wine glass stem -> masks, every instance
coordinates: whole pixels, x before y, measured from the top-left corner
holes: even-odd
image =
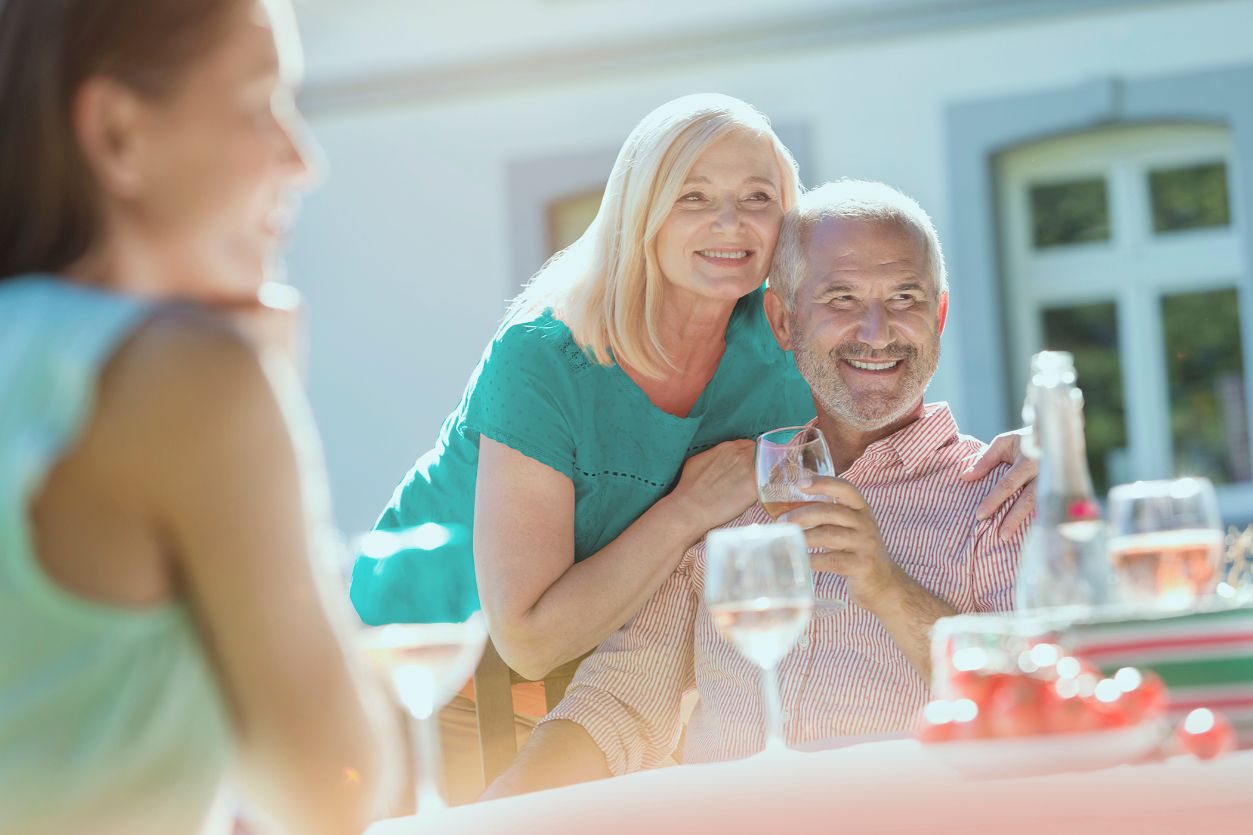
[[[782,726],[780,698],[776,668],[771,666],[762,668],[762,687],[765,723],[765,750],[772,750],[786,747]]]
[[[442,758],[440,745],[438,711],[425,718],[414,717],[412,725],[413,740],[416,753],[416,809],[419,814],[447,808],[447,804],[442,794],[440,785],[442,778]]]

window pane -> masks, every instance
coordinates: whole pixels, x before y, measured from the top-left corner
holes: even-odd
[[[1085,432],[1089,465],[1096,490],[1103,494],[1111,484],[1127,480],[1125,419],[1116,307],[1113,301],[1048,309],[1043,312],[1044,337],[1047,349],[1068,351],[1074,355],[1079,385],[1084,394]]]
[[[1221,162],[1208,164],[1151,171],[1149,177],[1153,216],[1154,232],[1160,233],[1202,228],[1227,226],[1230,220],[1227,185],[1226,165]]]
[[[1030,192],[1035,247],[1040,248],[1108,240],[1110,236],[1108,208],[1105,179],[1098,177],[1089,179],[1032,186]]]
[[[1250,464],[1240,326],[1236,289],[1166,296],[1161,300],[1171,409],[1171,424],[1176,474],[1204,475],[1217,483],[1250,481]]]
[[[547,212],[549,248],[552,253],[562,250],[580,237],[590,224],[597,214],[604,190],[598,190],[566,197],[549,204]]]

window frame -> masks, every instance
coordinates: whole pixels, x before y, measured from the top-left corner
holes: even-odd
[[[1002,287],[1007,324],[1008,394],[1011,404],[1025,388],[1031,354],[1043,347],[1043,309],[1111,300],[1115,304],[1127,434],[1126,471],[1113,474],[1118,481],[1174,476],[1174,453],[1161,307],[1164,296],[1235,288],[1242,313],[1250,308],[1245,277],[1248,272],[1240,225],[1243,210],[1234,184],[1237,162],[1228,129],[1212,124],[1160,124],[1102,128],[1018,146],[995,157],[994,174],[1001,213],[999,227]],[[1220,161],[1226,166],[1229,223],[1224,227],[1154,232],[1149,171]],[[1106,179],[1109,240],[1035,248],[1030,188],[1040,184],[1096,177]],[[1242,517],[1253,502],[1253,481],[1217,486],[1225,518]],[[1246,359],[1253,351],[1253,320],[1241,315],[1241,353]],[[1247,396],[1252,369],[1244,363]],[[1253,440],[1246,407],[1246,433]]]

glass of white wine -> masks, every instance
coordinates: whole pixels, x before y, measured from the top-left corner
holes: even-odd
[[[420,815],[448,806],[442,790],[442,758],[437,714],[472,677],[484,650],[488,634],[481,611],[473,613],[466,621],[457,623],[404,623],[361,627],[355,645],[389,682],[397,699],[412,718],[417,810]],[[403,553],[410,559],[439,559],[438,551],[458,536],[457,529],[430,523],[412,528],[372,531],[355,539],[349,555],[386,561]]]
[[[795,508],[814,503],[831,500],[825,496],[806,493],[804,488],[814,476],[836,476],[834,465],[824,434],[816,426],[795,426],[776,429],[759,435],[756,442],[755,463],[758,494],[764,510],[773,520]],[[837,610],[845,608],[846,603],[838,598],[820,597],[814,602],[818,608]]]
[[[808,625],[814,604],[808,554],[800,527],[788,523],[720,529],[708,533],[704,590],[704,598],[715,627],[741,654],[761,668],[766,751],[786,747],[783,737],[779,691],[776,669]]]
[[[1185,607],[1215,591],[1223,556],[1224,536],[1213,485],[1205,478],[1180,478],[1170,480],[1137,482],[1113,487],[1109,495],[1110,538],[1108,548],[1119,597],[1125,601],[1174,608]]]

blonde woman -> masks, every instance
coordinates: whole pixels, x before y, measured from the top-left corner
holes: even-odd
[[[445,421],[436,446],[411,469],[377,524],[388,527],[431,521],[473,523],[473,549],[450,550],[436,564],[358,562],[352,600],[366,621],[462,620],[482,604],[495,646],[511,666],[531,679],[591,649],[633,615],[673,570],[686,550],[708,531],[740,514],[755,498],[751,440],[758,432],[813,419],[814,403],[791,358],[778,348],[762,313],[762,293],[783,215],[798,198],[796,164],[762,115],[742,101],[722,95],[696,95],[673,100],[644,117],[618,153],[597,217],[578,241],[544,266],[518,298],[474,372],[459,406]],[[993,502],[1001,504],[1034,476],[1030,462],[1022,461],[1003,478]],[[1017,438],[1008,435],[992,446],[981,467],[1017,457]],[[1031,511],[1027,490],[1010,517],[1016,527]]]

